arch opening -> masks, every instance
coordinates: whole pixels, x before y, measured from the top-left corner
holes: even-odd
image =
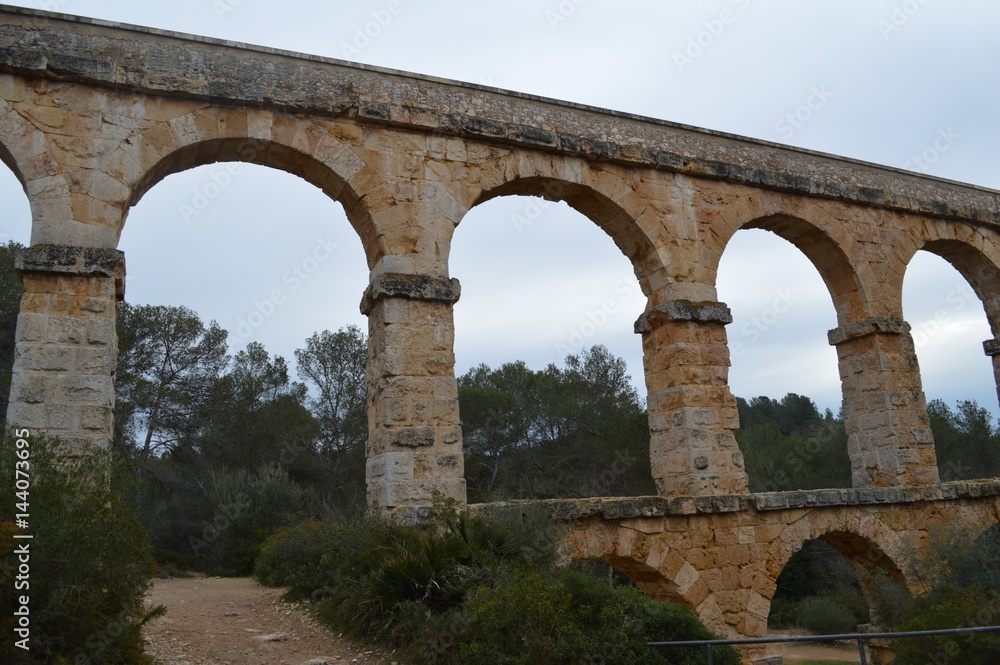
[[[655,249],[633,218],[619,205],[606,196],[587,186],[554,178],[538,177],[526,177],[512,180],[483,193],[474,204],[473,208],[500,197],[515,196],[541,199],[535,203],[539,209],[544,209],[548,203],[564,203],[594,223],[608,235],[620,250],[631,262],[644,295],[649,296],[650,292],[646,277],[656,271]],[[519,231],[534,224],[531,214],[532,209],[529,205],[520,219],[512,216],[512,222]]]
[[[218,165],[233,164],[254,165],[280,171],[301,179],[317,188],[331,199],[341,204],[349,222],[360,237],[371,267],[378,259],[372,220],[359,195],[346,181],[344,177],[312,155],[273,141],[242,137],[205,140],[181,147],[162,158],[133,185],[131,196],[123,213],[119,236],[122,232],[131,209],[139,203],[150,189],[166,178],[195,168],[215,165],[217,179],[203,185],[200,199],[192,199],[190,206],[195,213],[214,200],[213,193],[227,189],[231,174],[224,165],[219,172]],[[346,177],[364,169],[367,165],[345,146],[337,154],[343,163],[342,168],[347,170]]]
[[[357,307],[368,280],[368,267],[358,240],[340,204],[318,188],[286,172],[252,164],[222,162],[193,168],[166,177],[137,201],[119,245],[128,258],[127,319],[119,318],[118,425],[134,424],[132,432],[116,430],[117,442],[136,456],[143,471],[140,509],[158,547],[175,553],[189,567],[238,573],[252,563],[245,555],[254,545],[252,538],[302,514],[315,514],[323,505],[353,514],[365,510],[365,443],[367,436],[365,373],[367,323]],[[330,386],[345,399],[344,409],[326,410],[322,388],[300,361],[300,351],[324,351],[324,330],[333,335],[333,349],[320,360],[350,379]],[[144,360],[143,352],[164,360],[162,341],[176,341],[175,356],[191,362],[171,364],[181,378],[162,392],[174,400],[166,406],[147,398],[162,376]],[[204,525],[216,529],[234,495],[253,503],[255,508],[227,518],[224,533],[206,541]],[[150,455],[142,454],[155,417],[162,433],[154,439],[162,445]],[[151,336],[140,349],[127,335],[131,330]],[[268,515],[265,521],[246,531],[251,514]],[[158,329],[188,331],[173,337],[157,334]],[[121,444],[121,437],[132,434],[133,446]],[[195,353],[199,346],[214,352]]]
[[[768,619],[768,629],[803,628],[817,634],[857,632],[862,624],[879,624],[891,596],[906,588],[904,577],[900,570],[879,547],[857,534],[834,531],[806,541],[785,563],[776,581]]]
[[[903,283],[903,312],[910,325],[924,390],[927,396],[929,420],[935,443],[940,477],[944,481],[1000,476],[1000,428],[997,423],[998,406],[996,374],[989,357],[984,355],[982,339],[996,339],[1000,285],[1000,272],[980,253],[969,245],[954,240],[930,242],[914,255],[907,267]]]
[[[0,200],[4,201],[4,215],[0,225],[0,262],[3,266],[3,278],[0,282],[0,417],[6,418],[10,395],[12,374],[15,356],[15,336],[22,291],[20,280],[14,268],[14,260],[17,250],[29,244],[31,228],[31,211],[21,176],[9,166],[14,163],[5,147],[0,143],[0,158],[8,168],[0,167]]]
[[[649,460],[649,436],[643,401],[641,340],[633,333],[633,324],[645,307],[642,289],[627,258],[610,250],[605,226],[622,224],[596,194],[586,198],[577,186],[541,191],[545,181],[536,179],[495,189],[467,214],[456,231],[450,257],[450,273],[462,280],[463,297],[455,306],[455,349],[466,464],[466,478],[470,502],[523,498],[527,499],[648,494],[653,492]],[[553,201],[559,194],[597,218],[589,218],[565,202]],[[512,195],[524,191],[540,192],[548,198]]]
[[[741,422],[736,437],[744,456],[751,491],[757,492],[851,486],[846,428],[841,413],[842,390],[836,349],[828,344],[827,331],[837,326],[838,320],[854,311],[858,288],[846,261],[833,261],[826,253],[834,253],[833,242],[806,222],[786,217],[775,217],[750,223],[734,235],[720,261],[717,282],[720,299],[730,307],[734,322],[727,327],[731,361],[729,388],[736,397]],[[830,293],[838,294],[831,306]]]

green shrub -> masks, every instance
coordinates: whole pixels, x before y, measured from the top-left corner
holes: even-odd
[[[902,631],[914,631],[995,625],[1000,618],[1000,592],[994,589],[987,591],[973,586],[965,588],[939,588],[918,597],[914,600],[910,617],[897,627]],[[990,634],[941,636],[900,640],[897,646],[897,665],[923,665],[929,662],[938,663],[1000,663],[1000,635]]]
[[[14,545],[30,542],[30,655],[15,647],[6,636],[13,635],[13,614],[16,598],[14,584],[4,583],[0,592],[3,607],[0,626],[6,638],[0,641],[0,660],[7,662],[132,664],[153,662],[143,654],[140,625],[163,609],[147,612],[143,606],[154,564],[150,542],[130,506],[113,488],[112,480],[126,477],[116,473],[110,452],[92,449],[73,459],[62,454],[57,442],[32,436],[29,441],[31,477],[29,519],[32,541],[14,540],[7,536],[18,529],[13,523],[12,502],[0,503],[0,521],[4,532],[0,542],[0,558],[5,570],[17,570],[18,563]],[[7,437],[0,448],[0,495],[13,498],[18,449],[14,439]]]
[[[496,588],[485,588],[472,595],[468,602],[469,625],[460,647],[461,661],[470,665],[531,665],[553,663],[582,663],[593,645],[572,611],[572,594],[565,584],[556,576],[546,571],[525,571],[515,575]]]
[[[851,613],[855,627],[859,624],[869,623],[871,620],[871,615],[869,605],[864,593],[857,589],[841,589],[834,591],[830,591],[822,595],[836,604],[846,609]]]
[[[607,577],[597,579],[541,563],[553,559],[554,542],[541,542],[533,520],[444,516],[438,524],[418,529],[379,521],[322,523],[314,521],[278,532],[263,545],[255,573],[261,583],[290,585],[290,596],[311,598],[316,615],[329,626],[358,635],[376,638],[399,650],[407,661],[430,665],[468,663],[701,663],[675,651],[660,654],[646,646],[648,641],[713,638],[693,613],[673,605],[648,601],[636,588],[608,586]],[[721,651],[716,662],[728,665],[740,663],[735,651]]]
[[[800,602],[798,607],[799,625],[817,634],[823,635],[853,632],[857,625],[854,616],[851,611],[825,595],[806,599]]]
[[[603,663],[619,665],[651,664],[702,665],[705,650],[698,648],[657,650],[648,646],[650,641],[674,641],[716,638],[692,612],[674,604],[652,602],[631,586],[609,586],[605,581],[568,570],[531,569],[518,571],[494,588],[483,588],[474,593],[467,604],[468,627],[460,645],[460,663],[479,664],[501,663],[505,665]],[[741,661],[736,651],[728,648],[714,650],[715,662],[725,665],[738,665]]]
[[[793,627],[798,625],[798,611],[800,601],[787,598],[781,598],[776,596],[772,599],[768,623],[768,628],[786,628]]]
[[[214,514],[210,522],[204,524],[200,534],[190,540],[199,567],[223,576],[239,576],[251,574],[262,543],[278,528],[294,524],[305,518],[311,501],[307,490],[290,479],[287,470],[276,464],[262,466],[255,474],[242,470],[221,472],[212,475],[210,485],[210,498],[214,507]]]
[[[286,586],[291,587],[287,597],[292,600],[308,598],[329,586],[331,566],[323,564],[325,558],[335,560],[341,559],[343,550],[352,546],[355,541],[352,524],[340,522],[327,522],[311,519],[296,526],[281,528],[262,544],[253,575],[263,584],[271,586]]]
[[[996,526],[984,533],[977,525],[950,524],[945,527],[932,530],[929,545],[911,562],[910,568],[918,571],[924,591],[915,597],[910,597],[903,588],[883,575],[875,577],[869,586],[872,590],[876,612],[885,625],[897,631],[912,631],[996,625],[1000,620],[1000,532]],[[965,636],[945,636],[900,640],[897,645],[897,665],[912,665],[928,663],[1000,663],[1000,634],[978,634]]]

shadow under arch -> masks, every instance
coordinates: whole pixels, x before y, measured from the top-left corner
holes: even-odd
[[[326,195],[343,206],[349,222],[361,239],[370,268],[378,261],[379,253],[374,220],[364,204],[362,195],[355,191],[348,182],[329,165],[309,154],[272,140],[233,137],[207,139],[185,145],[162,157],[135,182],[118,230],[119,240],[129,212],[152,187],[170,175],[202,166],[223,162],[251,163],[279,170],[301,178],[320,189]],[[357,171],[367,167],[357,157]]]
[[[774,214],[750,220],[739,227],[735,233],[744,229],[758,229],[771,232],[790,243],[803,253],[817,271],[829,291],[837,315],[838,325],[865,317],[865,295],[861,279],[841,243],[819,226],[801,218],[785,214]],[[718,264],[722,256],[715,257],[716,264],[711,267],[713,274],[718,274]]]
[[[644,294],[647,298],[651,294],[647,276],[661,268],[653,243],[643,231],[632,215],[607,195],[588,185],[572,182],[555,177],[539,176],[524,176],[511,179],[481,193],[470,208],[499,197],[516,195],[540,197],[548,201],[563,202],[589,219],[605,232],[631,262]]]

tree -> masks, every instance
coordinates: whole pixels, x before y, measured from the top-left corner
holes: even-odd
[[[329,482],[332,490],[341,490],[343,485],[357,485],[364,472],[364,447],[367,437],[367,390],[366,379],[367,345],[364,334],[357,326],[347,326],[335,332],[325,330],[314,334],[307,339],[305,348],[295,351],[299,377],[313,390],[305,402],[317,422],[319,451],[328,461],[330,472]],[[354,482],[342,481],[341,476],[346,463],[350,465]]]
[[[1000,476],[1000,431],[988,410],[979,406],[977,401],[958,401],[954,412],[941,400],[932,400],[928,405],[928,413],[934,439],[941,479],[947,481]]]
[[[191,445],[191,452],[199,454],[214,467],[246,470],[254,473],[269,462],[277,462],[288,469],[309,455],[316,430],[314,421],[304,405],[306,390],[304,385],[290,381],[287,364],[281,356],[271,357],[261,343],[251,342],[234,357],[229,373],[216,380],[198,418],[205,423],[203,434]]]
[[[551,364],[542,371],[532,371],[522,362],[508,363],[495,370],[480,364],[458,380],[469,494],[477,500],[647,494],[654,492],[649,465],[649,438],[645,414],[629,378],[624,361],[610,354],[602,345],[567,357],[563,368]]]
[[[227,333],[214,320],[206,327],[196,313],[185,307],[155,306],[133,306],[123,302],[118,308],[117,321],[119,340],[118,368],[116,378],[117,418],[116,446],[121,450],[129,450],[146,459],[173,450],[180,440],[192,435],[191,426],[197,422],[194,413],[207,396],[214,382],[227,366]]]
[[[875,611],[895,631],[915,631],[997,625],[1000,615],[1000,527],[994,526],[983,532],[983,524],[954,522],[931,528],[929,542],[920,550],[912,553],[908,568],[916,573],[915,578],[920,582],[921,592],[912,598],[901,586],[885,578],[875,578]],[[896,648],[897,661],[901,665],[916,665],[930,662],[979,663],[1000,663],[1000,638],[994,634],[925,637],[909,640],[900,640]]]
[[[847,487],[851,485],[851,468],[847,448],[847,434],[843,420],[836,418],[828,411],[825,417],[821,416],[814,403],[806,397],[790,393],[780,401],[757,396],[749,401],[737,397],[741,428],[736,434],[737,441],[743,453],[751,491],[758,492]]]

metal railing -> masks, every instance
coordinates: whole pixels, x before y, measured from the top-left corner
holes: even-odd
[[[649,642],[649,646],[656,648],[685,647],[706,646],[709,665],[713,665],[712,646],[805,642],[823,642],[843,640],[856,640],[862,665],[867,665],[868,662],[863,643],[867,640],[878,639],[895,639],[932,636],[1000,632],[1000,626],[968,628],[903,632],[875,633],[854,633],[816,636],[801,636],[766,638],[747,638],[723,640],[702,640],[667,642]]]

